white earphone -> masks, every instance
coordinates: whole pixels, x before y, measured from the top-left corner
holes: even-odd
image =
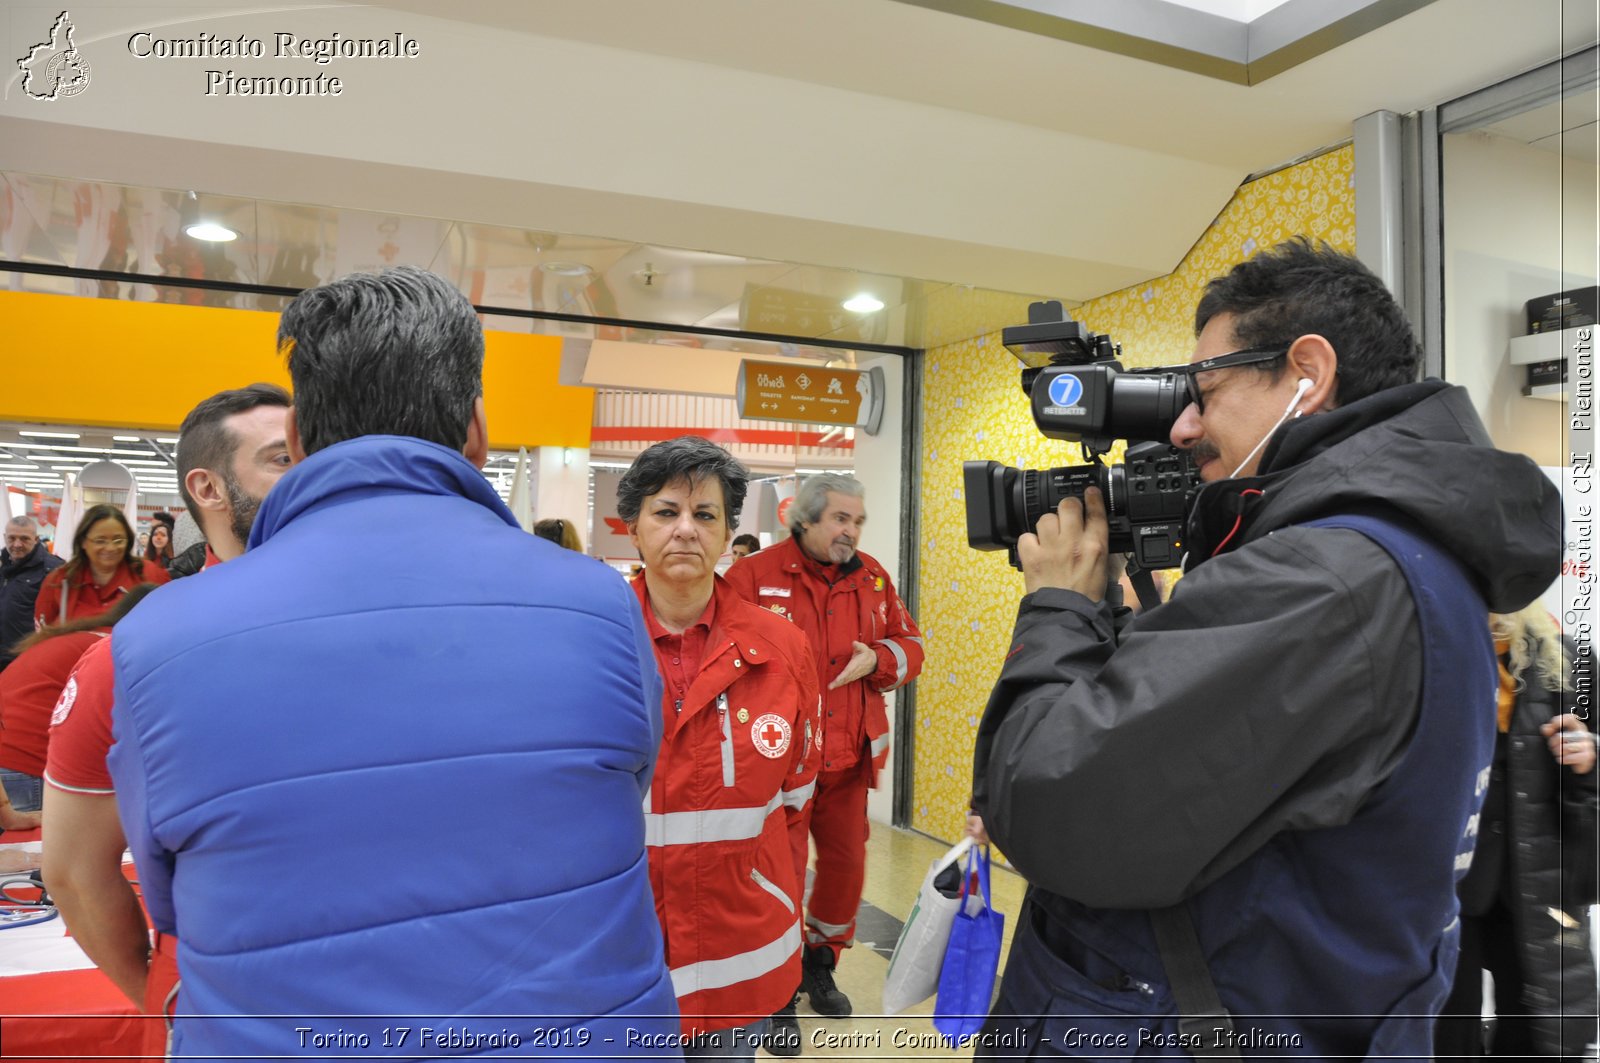
[[[1300,378],[1297,382],[1297,386],[1295,394],[1278,419],[1234,471],[1229,478],[1237,477],[1240,472],[1261,449],[1273,432],[1287,420],[1301,417],[1303,412],[1294,409],[1305,393],[1315,386],[1315,382],[1309,378]],[[1293,410],[1293,418],[1290,415]]]
[[[1297,382],[1297,389],[1291,401],[1285,411],[1285,415],[1296,406],[1305,393],[1315,386],[1315,382],[1308,378],[1300,378]],[[1294,418],[1301,417],[1304,411],[1294,411]]]

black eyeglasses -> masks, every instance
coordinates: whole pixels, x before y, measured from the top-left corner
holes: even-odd
[[[1221,369],[1267,363],[1287,355],[1290,344],[1243,349],[1175,368],[1174,372],[1181,373],[1189,377],[1189,396],[1200,413],[1204,413],[1205,399],[1197,380],[1198,374]]]

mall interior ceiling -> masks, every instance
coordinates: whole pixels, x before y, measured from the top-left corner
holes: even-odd
[[[1428,107],[1543,63],[1592,38],[1593,5],[1582,0],[1251,0],[1126,0],[1077,4],[1070,18],[1044,3],[953,0],[681,0],[668,5],[614,0],[569,4],[460,0],[445,12],[424,0],[382,0],[359,8],[360,25],[401,24],[438,51],[457,41],[520,63],[485,63],[480,98],[533,98],[515,123],[462,141],[443,128],[424,136],[349,136],[358,109],[256,127],[186,101],[163,114],[109,90],[125,57],[113,38],[134,24],[79,28],[106,88],[53,108],[24,108],[12,80],[0,112],[0,283],[16,290],[278,310],[293,291],[354,269],[409,262],[450,276],[479,307],[504,310],[485,325],[563,338],[563,383],[583,383],[594,339],[661,345],[853,362],[862,353],[924,346],[927,307],[938,303],[951,321],[997,295],[1062,298],[1069,305],[1169,272],[1243,179],[1350,138],[1350,121],[1371,110]],[[0,425],[0,479],[35,474],[41,484],[99,455],[128,464],[151,489],[171,487],[171,436],[152,431]],[[248,4],[200,3],[167,34],[250,25]],[[582,85],[583,121],[516,90],[561,88]],[[199,219],[226,226],[237,238],[208,244],[182,236]],[[1551,134],[1524,120],[1498,132],[1536,143]],[[348,5],[312,0],[304,9],[350,20]]]

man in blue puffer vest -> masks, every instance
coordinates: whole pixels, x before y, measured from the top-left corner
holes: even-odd
[[[667,1056],[679,1026],[647,875],[642,808],[660,738],[660,683],[634,596],[611,570],[524,532],[479,472],[487,454],[481,326],[466,298],[435,274],[407,268],[345,278],[304,292],[283,313],[278,335],[295,387],[287,443],[298,462],[261,505],[247,554],[203,579],[174,584],[118,629],[112,775],[148,911],[157,928],[181,938],[173,1055],[190,1058],[355,1054],[404,1060],[452,1055]],[[418,569],[414,544],[423,532],[453,544]]]

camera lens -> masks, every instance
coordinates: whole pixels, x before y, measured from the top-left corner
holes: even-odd
[[[1174,424],[1188,403],[1187,377],[1169,373],[1145,374],[1125,373],[1115,377],[1112,383],[1112,420],[1118,436],[1127,439],[1161,441],[1167,438]]]

